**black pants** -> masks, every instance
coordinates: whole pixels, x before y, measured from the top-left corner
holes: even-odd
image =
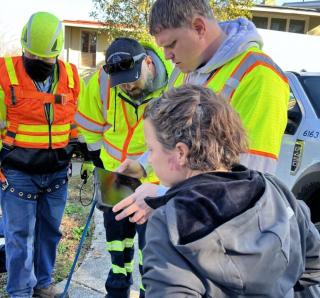
[[[133,282],[132,276],[134,249],[134,238],[137,231],[138,234],[139,256],[139,270],[142,277],[143,273],[142,253],[141,252],[145,245],[145,237],[146,223],[142,225],[132,224],[127,217],[120,221],[116,221],[115,218],[116,214],[110,209],[104,212],[104,226],[106,230],[107,248],[111,256],[112,267],[109,272],[105,285],[107,292],[107,298],[126,298],[130,296],[130,287]],[[140,290],[140,298],[145,298],[145,292],[141,283]]]

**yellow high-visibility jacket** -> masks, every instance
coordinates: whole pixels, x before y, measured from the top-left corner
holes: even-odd
[[[273,60],[256,47],[251,47],[234,59],[228,62],[214,72],[208,79],[204,85],[219,93],[231,104],[241,117],[244,126],[247,130],[249,135],[249,149],[248,154],[241,155],[241,163],[250,168],[263,172],[274,174],[276,167],[281,144],[281,140],[287,123],[287,106],[289,98],[289,86],[288,81],[281,69],[275,64]],[[188,75],[181,73],[176,69],[170,78],[169,87],[175,86],[176,87],[188,81]]]
[[[82,128],[83,134],[88,147],[89,151],[101,150],[100,157],[106,170],[114,171],[125,159],[137,159],[147,150],[143,130],[143,115],[146,104],[153,98],[159,96],[163,91],[167,89],[167,85],[159,89],[154,91],[139,105],[133,101],[118,87],[110,88],[108,75],[101,68],[89,81],[84,98],[81,102],[75,118],[76,124]],[[169,78],[173,67],[170,62],[165,61],[163,53],[150,43],[146,42],[140,42],[145,48],[149,48],[156,53],[163,63],[166,69],[168,78]],[[140,180],[144,182],[159,182],[154,173]]]

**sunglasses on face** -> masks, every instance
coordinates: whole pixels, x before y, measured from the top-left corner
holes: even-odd
[[[140,63],[144,60],[147,55],[144,53],[130,58],[126,58],[119,61],[115,63],[107,63],[104,65],[103,66],[104,71],[109,75],[112,75],[116,73],[119,69],[124,71],[132,69],[134,66]]]

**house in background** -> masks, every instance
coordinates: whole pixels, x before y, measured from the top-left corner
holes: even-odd
[[[252,20],[256,27],[262,29],[266,29],[278,31],[314,35],[320,36],[320,1],[296,2],[288,3],[284,3],[283,6],[276,6],[274,0],[265,0],[263,4],[259,4],[252,7],[251,10],[253,16]]]
[[[320,48],[320,1],[313,1],[285,3],[281,6],[276,6],[274,0],[265,0],[263,4],[255,5],[251,10],[253,16],[252,20],[258,29],[259,34],[262,36],[264,44],[263,49],[284,71],[299,71],[303,70],[315,72],[320,72],[320,59],[318,59]]]
[[[64,36],[65,38],[64,49],[60,56],[64,61],[75,64],[78,69],[79,73],[86,83],[97,70],[104,64],[105,58],[105,52],[109,45],[107,41],[107,36],[102,34],[98,36],[97,34],[98,30],[101,25],[99,22],[87,21],[82,21],[64,20],[62,22],[64,29]]]
[[[303,69],[310,71],[320,71],[320,59],[317,59],[320,51],[320,1],[316,1],[285,3],[281,6],[276,6],[274,0],[265,0],[263,4],[256,5],[251,8],[253,19],[252,19],[264,41],[264,45],[263,50],[275,60],[283,70],[290,70],[299,71]],[[97,33],[101,25],[99,22],[74,20],[64,20],[62,23],[64,28],[65,40],[64,51],[59,56],[66,61],[75,64],[86,83],[97,70],[104,64],[105,58],[105,52],[109,45],[107,40],[107,36],[102,34],[98,36]]]

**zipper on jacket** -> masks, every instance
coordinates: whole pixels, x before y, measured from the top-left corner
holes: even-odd
[[[47,121],[48,125],[49,142],[49,147],[47,148],[51,148],[52,144],[51,129],[51,123],[50,114],[51,114],[50,112],[51,108],[50,103],[48,103],[44,105],[44,108]]]
[[[152,98],[147,99],[138,104],[136,104],[125,97],[120,93],[118,93],[118,96],[124,101],[129,104],[133,107],[134,107],[135,111],[136,119],[137,123],[139,119],[138,108],[142,105],[148,103]]]

